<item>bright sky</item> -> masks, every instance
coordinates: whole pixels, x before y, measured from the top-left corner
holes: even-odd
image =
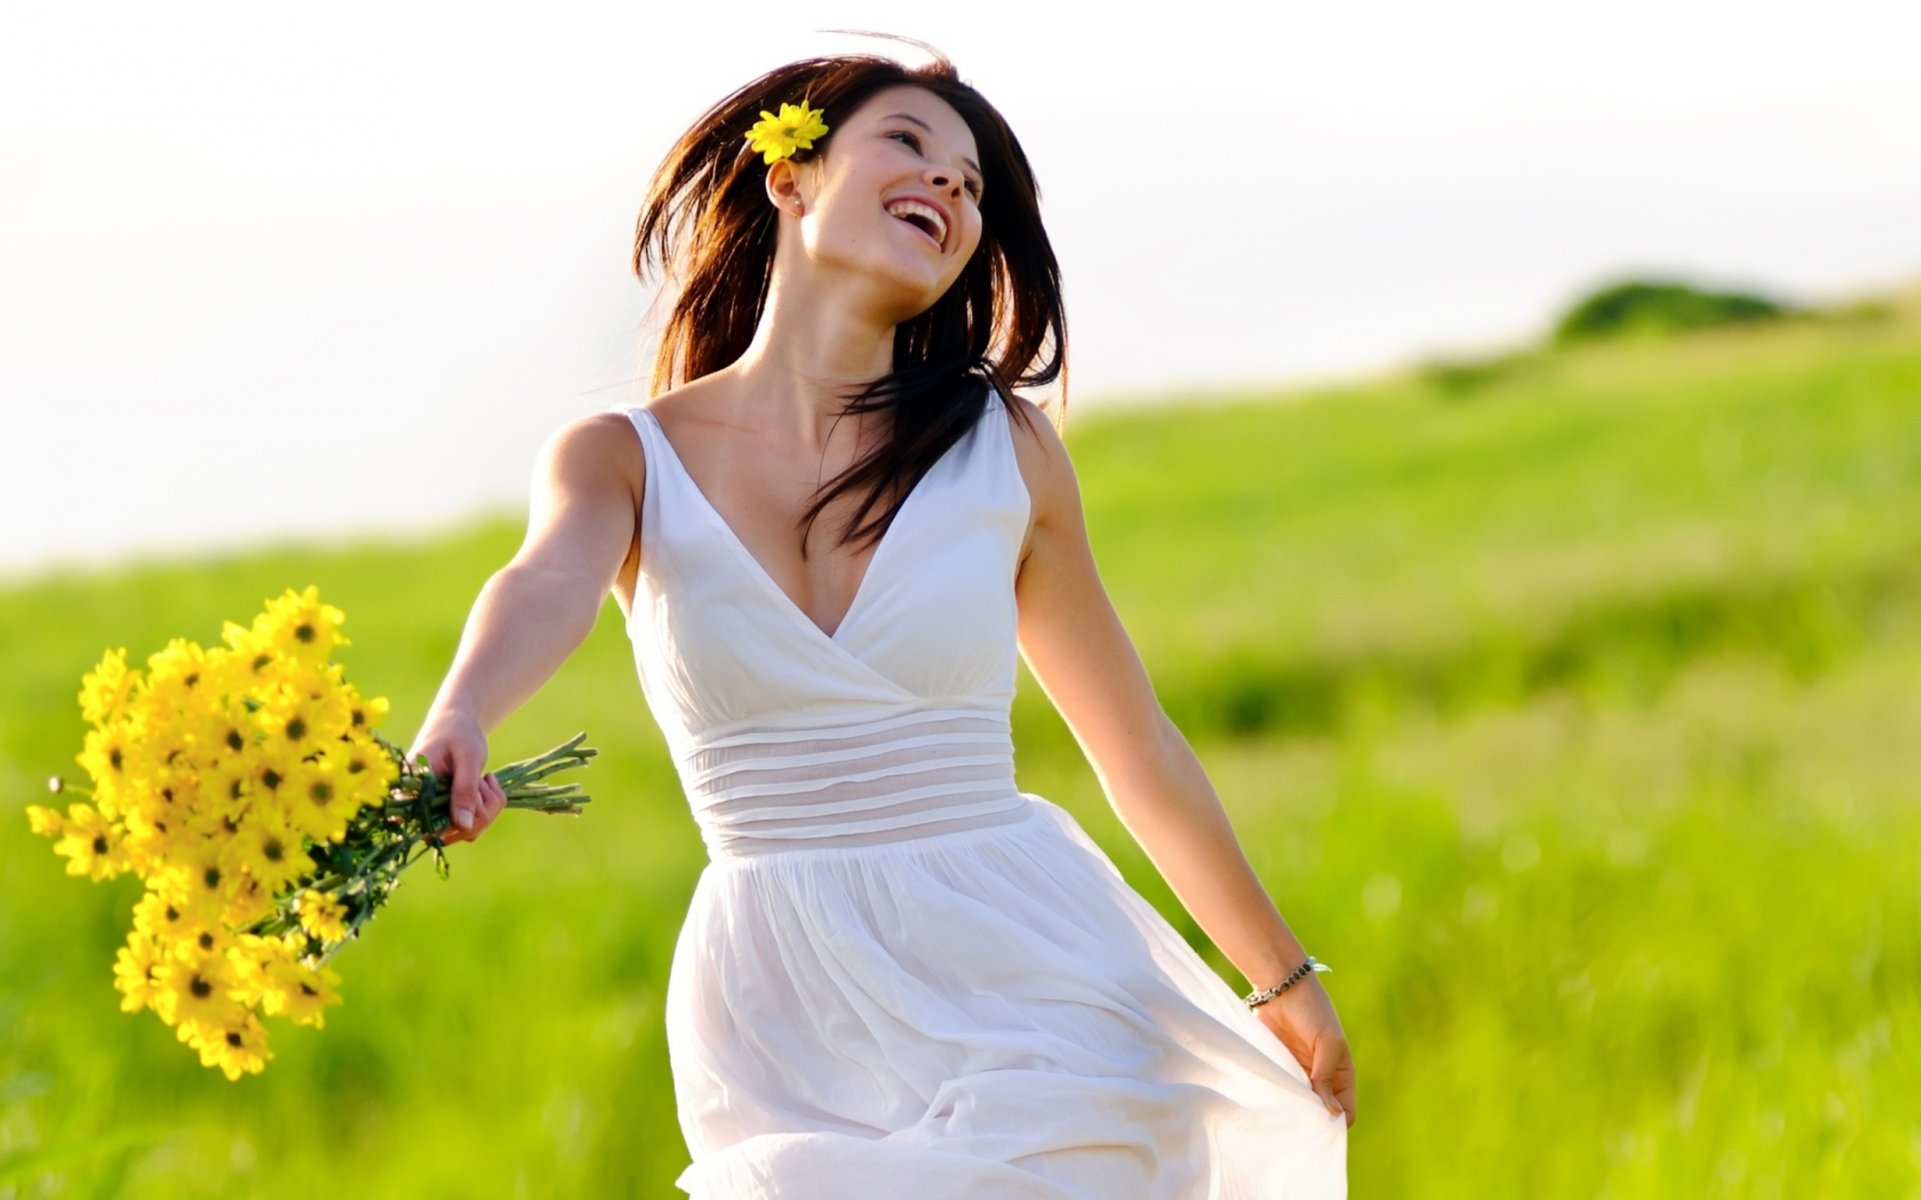
[[[335,4],[11,2],[0,63],[0,432],[14,459],[0,478],[0,573],[249,542],[283,532],[330,539],[453,524],[478,509],[518,510],[540,440],[573,415],[645,398],[638,339],[649,293],[627,268],[634,216],[650,171],[686,122],[736,85],[792,57],[889,46],[820,31],[853,28],[906,33],[937,44],[1009,118],[1034,162],[1070,305],[1071,413],[1171,388],[1335,376],[1532,337],[1577,294],[1625,273],[1659,271],[1818,303],[1921,276],[1920,9],[1883,0],[1836,0],[1820,8],[1745,0],[1627,0],[1599,9],[1513,0],[1165,6],[1154,23],[1113,19],[1119,9],[981,0],[962,5]]]

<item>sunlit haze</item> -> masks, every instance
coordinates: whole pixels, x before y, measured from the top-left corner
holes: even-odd
[[[0,63],[1,421],[13,468],[0,475],[0,572],[242,544],[284,534],[330,538],[431,528],[523,505],[534,454],[547,432],[574,415],[646,397],[639,355],[649,292],[628,269],[634,214],[649,174],[678,132],[707,105],[762,70],[811,53],[869,49],[915,59],[913,49],[822,32],[843,27],[901,32],[933,42],[1007,115],[1030,154],[1066,282],[1071,341],[1070,413],[1161,395],[1346,375],[1533,338],[1574,295],[1626,273],[1660,273],[1819,303],[1921,276],[1920,17],[1912,6],[1845,0],[1823,7],[1634,0],[1602,9],[1475,0],[1458,4],[1163,6],[1157,22],[1089,21],[1080,7],[984,2],[949,6],[413,5],[11,5]]]

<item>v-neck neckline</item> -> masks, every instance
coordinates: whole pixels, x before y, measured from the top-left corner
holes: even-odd
[[[848,607],[831,633],[821,627],[786,592],[753,554],[689,472],[657,416],[648,405],[639,408],[652,423],[659,440],[677,472],[754,576],[800,624],[831,644],[844,649],[841,638],[860,612],[871,582],[897,530],[920,492],[922,483],[941,465],[965,437],[959,439],[914,483],[867,561]]]

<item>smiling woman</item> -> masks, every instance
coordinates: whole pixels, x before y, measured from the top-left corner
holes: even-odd
[[[633,267],[643,276],[670,266],[679,294],[663,334],[651,381],[655,392],[712,375],[742,358],[761,329],[781,324],[782,311],[762,312],[776,272],[793,281],[801,259],[844,280],[899,278],[881,313],[893,330],[893,350],[845,412],[888,412],[891,431],[877,453],[827,490],[807,514],[809,524],[839,493],[861,489],[900,494],[964,432],[987,384],[1003,395],[1060,381],[1063,412],[1066,398],[1066,326],[1058,265],[1040,218],[1038,185],[1021,145],[999,113],[947,65],[916,73],[881,57],[843,56],[804,60],[770,72],[712,106],[678,141],[657,172],[637,224]],[[762,169],[737,147],[741,131],[769,107],[802,99],[830,116],[830,131]],[[892,243],[876,236],[882,218],[929,252],[917,260],[887,262]],[[893,515],[887,511],[850,538],[877,538]],[[791,288],[784,297],[790,310],[812,299]],[[851,192],[868,199],[845,207],[836,202]]]
[[[752,81],[710,109],[681,137],[658,170],[636,226],[635,269],[659,266],[678,289],[655,364],[653,398],[573,421],[542,452],[526,544],[489,582],[414,750],[451,764],[476,837],[499,811],[475,786],[490,731],[582,641],[610,589],[625,611],[643,697],[668,741],[708,857],[677,941],[667,987],[667,1037],[680,1122],[692,1160],[675,1182],[698,1200],[793,1200],[909,1194],[921,1200],[1110,1200],[1119,1196],[1217,1200],[1343,1195],[1353,1067],[1329,998],[1253,873],[1192,751],[1166,717],[1096,575],[1071,462],[1053,423],[1015,389],[1065,379],[1065,316],[1028,159],[1000,114],[942,59],[914,69],[874,56],[797,61]],[[1062,808],[1015,785],[1009,716],[1021,652],[1110,785],[1110,798],[1202,925],[1263,992],[1242,1002]],[[839,536],[810,554],[812,528],[825,516]]]

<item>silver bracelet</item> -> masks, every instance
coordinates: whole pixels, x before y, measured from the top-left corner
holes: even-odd
[[[1251,993],[1244,998],[1244,1003],[1251,1010],[1277,997],[1311,972],[1328,972],[1332,969],[1309,955],[1303,963],[1288,975],[1280,984]]]

